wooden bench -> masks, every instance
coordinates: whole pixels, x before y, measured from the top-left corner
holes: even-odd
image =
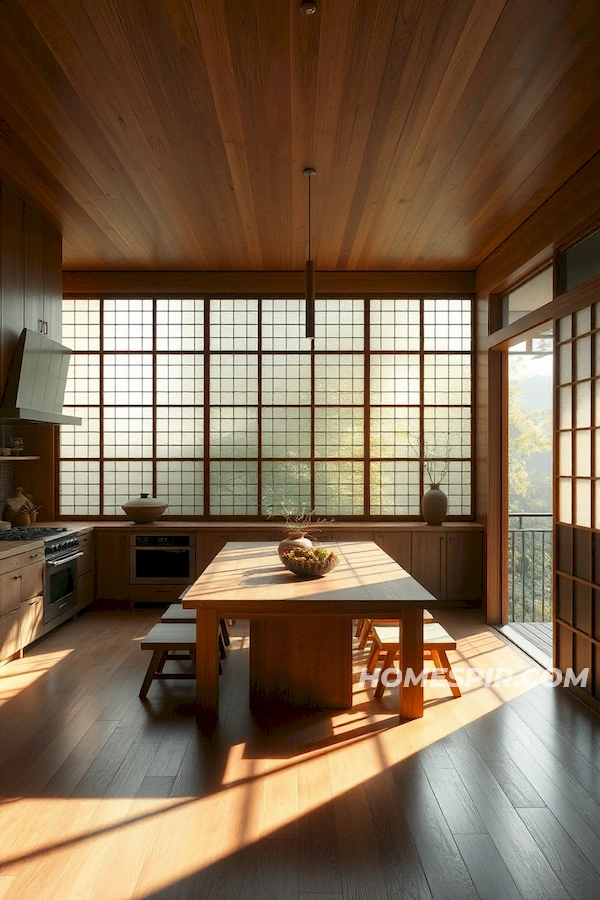
[[[373,625],[378,624],[384,625],[397,623],[398,619],[377,619],[363,619],[357,620],[355,636],[359,638],[358,650],[363,650],[371,634]],[[424,624],[435,621],[432,615],[427,609],[423,609],[423,618]]]
[[[175,603],[170,605],[161,617],[161,622],[169,624],[190,623],[195,625],[196,619],[196,609],[185,609],[181,603]],[[230,640],[227,625],[224,619],[219,619],[220,628],[218,637],[219,653],[222,660],[226,656],[225,647],[230,645]],[[186,590],[181,596],[185,596]]]
[[[461,693],[447,657],[447,650],[456,650],[457,643],[438,622],[423,625],[424,661],[432,660],[437,670],[443,671],[444,675],[450,686],[453,696],[460,697]],[[375,691],[375,698],[380,698],[384,691],[384,684],[382,680],[382,673],[392,667],[394,661],[399,655],[399,633],[397,625],[373,625],[373,646],[367,665],[367,672],[372,673],[381,654],[385,652],[385,658]],[[430,678],[434,676],[434,671],[426,675]]]
[[[150,685],[154,679],[190,680],[195,678],[196,646],[196,628],[194,623],[157,623],[141,642],[141,650],[152,650],[152,657],[139,693],[140,699],[145,699]],[[185,651],[191,659],[195,670],[191,673],[166,673],[162,670],[168,660],[179,660],[183,657],[175,651]]]

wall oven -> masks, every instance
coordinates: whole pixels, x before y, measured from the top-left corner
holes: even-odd
[[[45,545],[44,607],[44,625],[61,616],[77,606],[78,598],[78,560],[84,553],[78,549],[79,543],[78,535],[67,535],[69,536]]]
[[[175,533],[167,534],[149,534],[131,533],[130,538],[130,584],[166,583],[188,585],[195,579],[195,535]]]

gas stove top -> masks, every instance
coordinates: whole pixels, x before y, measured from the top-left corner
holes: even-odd
[[[0,540],[13,541],[36,540],[51,540],[55,535],[69,531],[68,527],[40,526],[29,526],[25,527],[13,526],[7,530],[0,531]]]
[[[44,552],[46,560],[63,557],[79,545],[79,536],[67,527],[45,526],[30,526],[24,527],[14,526],[7,530],[0,532],[0,540],[9,541],[44,541]]]

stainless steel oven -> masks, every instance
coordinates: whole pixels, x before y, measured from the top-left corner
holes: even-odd
[[[63,615],[76,606],[78,601],[78,560],[84,553],[78,549],[79,541],[77,535],[71,535],[67,538],[54,542],[54,546],[46,546],[44,589],[44,620],[45,624]]]
[[[132,533],[130,537],[130,584],[147,584],[159,582],[175,584],[188,584],[195,580],[195,535],[178,533],[148,534]]]

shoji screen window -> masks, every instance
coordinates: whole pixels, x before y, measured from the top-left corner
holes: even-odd
[[[451,518],[471,516],[471,300],[464,298],[428,298],[329,297],[316,300],[314,343],[305,337],[305,311],[302,297],[208,297],[203,298],[64,300],[64,341],[74,349],[66,403],[84,422],[84,426],[61,428],[61,513],[67,515],[120,515],[122,502],[145,490],[166,500],[169,515],[234,518],[263,516],[283,506],[334,517],[420,517],[420,500],[432,474],[443,474]]]

